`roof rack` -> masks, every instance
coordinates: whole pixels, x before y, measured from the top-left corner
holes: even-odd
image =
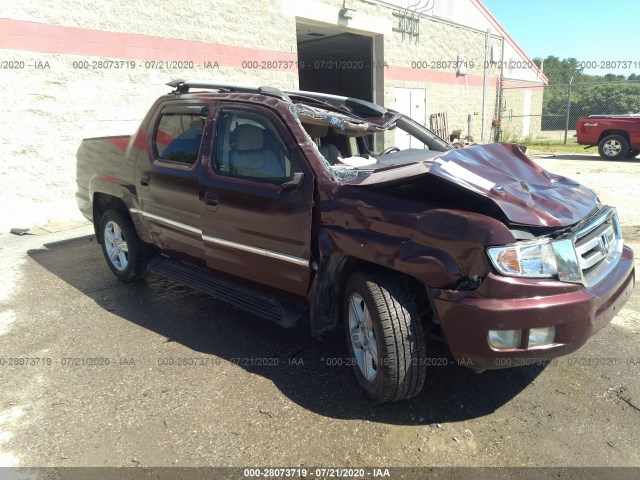
[[[220,91],[239,93],[255,93],[273,97],[288,101],[290,101],[289,97],[282,91],[276,88],[265,86],[258,87],[227,84],[191,81],[187,81],[180,79],[169,81],[166,85],[175,88],[174,93],[188,93],[190,89],[194,88],[205,89],[212,89]]]

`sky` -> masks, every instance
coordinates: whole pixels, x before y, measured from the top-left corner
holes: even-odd
[[[626,77],[632,73],[640,74],[640,0],[480,0],[531,58],[553,55],[561,59],[573,57],[582,62],[595,63],[599,67],[601,62],[616,62],[617,68],[585,68],[584,73],[599,75],[609,73],[622,74]],[[617,61],[628,61],[627,66],[617,65]]]

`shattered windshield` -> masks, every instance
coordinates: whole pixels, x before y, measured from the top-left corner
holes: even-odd
[[[332,177],[341,182],[345,182],[368,175],[375,170],[431,160],[436,156],[453,148],[433,133],[410,118],[400,114],[390,114],[387,122],[379,125],[366,121],[348,113],[304,103],[296,103],[291,110],[293,115],[298,120],[322,159],[325,167]]]

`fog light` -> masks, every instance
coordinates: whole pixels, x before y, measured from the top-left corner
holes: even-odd
[[[521,343],[522,330],[490,330],[488,336],[490,345],[497,349],[511,349],[518,348]]]
[[[554,342],[555,334],[555,325],[550,327],[538,328],[531,329],[529,335],[528,342],[528,346],[531,347],[541,346],[551,344]]]

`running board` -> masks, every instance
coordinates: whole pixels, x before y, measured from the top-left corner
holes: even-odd
[[[209,295],[262,318],[273,322],[285,328],[292,328],[304,316],[304,309],[273,296],[265,295],[254,290],[216,277],[207,270],[162,256],[158,256],[150,260],[147,268],[150,271]]]

